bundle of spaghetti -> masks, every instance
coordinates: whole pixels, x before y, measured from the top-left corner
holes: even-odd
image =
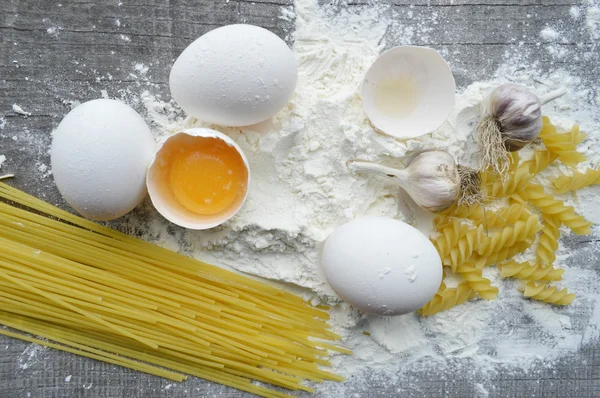
[[[339,377],[320,368],[329,364],[326,358],[333,351],[349,354],[348,350],[330,343],[340,338],[328,329],[328,314],[322,309],[313,307],[300,298],[276,287],[175,253],[70,214],[0,182],[0,196],[42,214],[0,202],[0,324],[49,340],[44,340],[0,329],[0,333],[176,380],[183,380],[186,375],[193,375],[267,397],[288,396],[280,392],[253,384],[254,380],[293,390],[313,391],[302,384],[304,380],[319,382],[329,380],[342,381]]]
[[[600,169],[591,169],[589,168],[582,172],[575,170],[571,176],[564,175],[560,176],[553,181],[553,184],[555,188],[555,193],[560,194],[575,190],[595,184],[600,184]]]
[[[580,132],[578,125],[574,125],[570,131],[566,133],[558,133],[556,127],[551,123],[549,118],[545,116],[543,118],[543,126],[539,136],[549,152],[550,151],[558,156],[558,157],[564,164],[573,166],[581,162],[587,160],[585,156],[577,151],[577,145],[583,141],[586,135]]]

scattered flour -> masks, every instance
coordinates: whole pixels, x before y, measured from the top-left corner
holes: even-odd
[[[0,155],[0,169],[6,160],[6,157],[4,155]]]
[[[589,5],[586,12],[586,25],[588,29],[591,36],[595,39],[600,39],[600,2],[597,0],[588,0]]]
[[[66,382],[64,383],[69,383],[72,379],[72,375],[67,376],[64,380]]]
[[[18,360],[20,369],[25,370],[33,366],[38,362],[43,359],[43,355],[40,355],[44,353],[48,350],[46,347],[35,344],[31,344],[27,346],[27,347],[19,357]]]
[[[551,27],[545,27],[540,33],[540,37],[546,41],[550,41],[549,42],[558,40],[560,36],[560,33],[553,28]]]
[[[13,104],[12,107],[13,112],[14,112],[18,114],[26,116],[30,116],[32,114],[29,112],[27,112],[22,109],[22,107],[16,104]]]

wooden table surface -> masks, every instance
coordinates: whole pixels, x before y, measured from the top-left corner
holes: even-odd
[[[37,196],[66,207],[60,198],[51,178],[44,174],[44,165],[50,165],[48,152],[52,131],[74,102],[101,97],[104,89],[109,95],[146,90],[168,100],[168,73],[173,60],[193,39],[218,26],[235,23],[249,23],[263,26],[291,42],[295,22],[280,18],[283,7],[293,7],[293,0],[62,0],[1,0],[0,5],[0,118],[0,154],[10,159],[2,170],[18,174],[13,184]],[[415,37],[414,44],[435,47],[449,55],[459,87],[491,75],[503,61],[506,50],[518,45],[539,63],[540,69],[565,68],[576,76],[597,81],[600,76],[600,47],[589,39],[581,20],[575,21],[569,17],[569,8],[578,2],[563,0],[422,0],[416,1],[391,0],[384,2],[399,11],[413,4],[412,14],[437,13],[435,32],[425,37]],[[248,394],[197,379],[178,385],[150,376],[51,350],[43,350],[29,358],[28,344],[0,336],[0,398],[35,397],[244,397]],[[600,397],[600,355],[596,345],[584,346],[575,354],[564,357],[551,367],[539,366],[520,373],[497,374],[485,382],[490,397]],[[389,386],[376,378],[364,383],[348,382],[346,397],[467,397],[482,396],[476,386],[477,381],[458,368],[441,371],[415,371],[397,385]],[[589,56],[556,60],[540,45],[539,32],[549,23],[559,24],[571,40],[557,45]],[[149,68],[147,74],[138,73],[134,66],[141,63]],[[25,116],[13,111],[13,103],[32,115]],[[344,7],[365,7],[366,2],[359,0]],[[409,26],[419,20],[406,17],[402,22]],[[568,243],[576,248],[578,241]]]

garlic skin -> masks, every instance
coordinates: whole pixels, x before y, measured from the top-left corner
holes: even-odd
[[[482,118],[490,116],[498,123],[500,130],[504,136],[504,143],[508,152],[517,151],[537,138],[542,128],[542,122],[541,103],[539,98],[525,87],[514,83],[509,83],[497,87],[482,104]]]
[[[382,174],[394,179],[409,195],[417,205],[426,210],[433,212],[444,211],[456,202],[460,193],[461,181],[456,163],[452,155],[444,151],[432,150],[418,154],[413,158],[405,169],[397,169],[376,164],[371,162],[355,161],[349,162],[348,167],[355,172],[363,173]]]

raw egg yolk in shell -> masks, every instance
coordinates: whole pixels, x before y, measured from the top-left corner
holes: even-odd
[[[239,204],[246,194],[248,177],[248,170],[241,156],[235,148],[216,138],[206,137],[201,139],[197,139],[176,151],[171,159],[168,181],[174,196],[182,206],[194,213],[201,215],[211,215],[220,213]]]

